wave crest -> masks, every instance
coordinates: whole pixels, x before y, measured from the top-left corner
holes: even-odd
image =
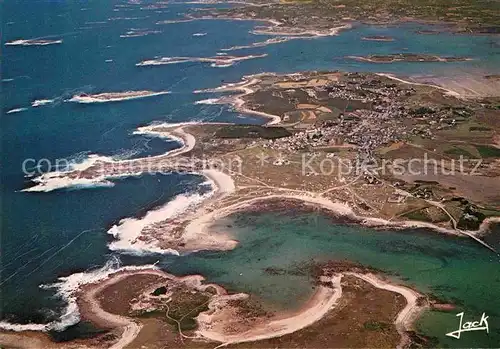
[[[141,219],[133,218],[127,218],[123,219],[116,225],[109,229],[107,233],[113,236],[116,240],[108,244],[109,250],[136,255],[151,254],[151,253],[179,255],[179,252],[173,249],[163,249],[158,246],[158,240],[151,234],[144,236],[143,231],[157,223],[173,220],[189,211],[193,211],[203,202],[213,195],[213,190],[203,195],[197,194],[182,194],[158,208],[150,211]],[[168,224],[166,229],[168,230]]]
[[[41,331],[45,332],[53,330],[58,331],[62,331],[70,326],[77,324],[80,320],[80,314],[76,300],[76,293],[80,290],[82,286],[99,282],[108,278],[113,274],[117,272],[150,269],[157,269],[156,265],[132,266],[121,266],[121,262],[118,257],[114,256],[106,262],[104,266],[98,269],[73,274],[66,277],[60,277],[56,283],[48,285],[39,286],[44,289],[56,289],[56,295],[66,302],[66,306],[57,320],[44,324],[16,324],[3,321],[0,322],[0,329],[20,332],[23,331]]]

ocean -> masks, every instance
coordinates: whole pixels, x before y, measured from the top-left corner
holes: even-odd
[[[451,34],[419,35],[416,31],[427,27],[412,23],[398,26],[376,27],[357,25],[337,36],[290,41],[268,46],[230,51],[220,50],[268,40],[271,36],[250,34],[251,29],[263,23],[251,21],[205,20],[157,25],[159,21],[182,19],[184,14],[201,7],[230,6],[226,4],[172,3],[161,9],[148,9],[149,0],[133,5],[123,1],[72,1],[10,0],[2,4],[1,93],[1,159],[0,172],[1,194],[1,324],[42,324],[55,321],[63,326],[75,323],[75,316],[60,317],[67,309],[67,299],[62,299],[56,289],[39,286],[53,284],[60,277],[105,266],[158,264],[171,273],[201,273],[238,291],[261,292],[260,297],[275,301],[271,294],[296,294],[297,303],[307,295],[307,283],[283,284],[277,293],[272,287],[258,287],[259,283],[267,283],[258,266],[243,283],[227,267],[236,263],[242,266],[255,258],[253,250],[243,243],[237,250],[223,253],[205,252],[180,257],[173,255],[129,255],[110,250],[111,236],[106,232],[123,218],[144,216],[149,211],[167,203],[182,194],[191,195],[209,190],[202,176],[177,174],[147,175],[116,180],[112,186],[93,188],[73,188],[45,193],[21,192],[31,184],[23,171],[23,164],[40,165],[40,171],[48,171],[47,164],[63,158],[78,164],[94,154],[124,159],[161,154],[180,146],[177,142],[131,134],[137,128],[154,122],[219,121],[242,123],[263,123],[263,119],[237,113],[224,106],[195,104],[199,99],[212,98],[213,94],[192,94],[196,90],[215,87],[240,80],[242,76],[263,72],[293,72],[307,70],[381,71],[407,76],[415,75],[496,72],[500,70],[500,46],[496,37]],[[465,242],[456,242],[442,236],[414,237],[417,252],[402,249],[397,253],[377,250],[375,259],[372,247],[366,247],[366,228],[349,227],[351,253],[341,253],[343,257],[378,266],[399,274],[424,291],[438,284],[450,287],[447,296],[461,299],[465,308],[479,312],[490,310],[491,296],[498,294],[499,260],[485,256],[489,253]],[[425,53],[447,56],[467,56],[474,59],[466,62],[417,64],[413,63],[375,64],[358,62],[344,58],[348,55],[386,54],[402,52]],[[464,273],[432,273],[432,278],[416,276],[410,261],[425,251],[430,241],[440,244],[455,267],[465,269]],[[212,67],[209,63],[191,62],[158,66],[138,67],[136,63],[157,57],[208,57],[222,52],[239,56],[268,54],[264,57],[246,60],[227,67]],[[122,92],[128,90],[170,91],[170,94],[114,103],[81,104],[64,102],[76,93]],[[479,293],[474,293],[474,302],[468,305],[462,289],[455,290],[455,281],[469,278],[471,271],[464,262],[478,258],[476,270],[488,270],[473,276]],[[285,266],[326,252],[312,242],[304,252],[289,245],[285,260],[275,262]],[[419,325],[424,333],[435,335],[443,328],[437,314],[426,317]],[[63,41],[59,44],[40,46],[4,45],[15,40],[32,38]],[[395,240],[404,245],[408,235],[395,233],[372,237],[379,245]],[[393,42],[360,41],[363,36],[386,35],[396,38]],[[305,227],[295,229],[303,241],[313,241],[315,236]],[[268,223],[257,220],[256,234],[270,234]],[[130,31],[159,31],[146,36],[122,37]],[[463,257],[456,251],[463,248],[475,258]],[[49,100],[48,104],[32,107],[36,100]],[[465,346],[466,342],[447,341],[447,345]],[[259,254],[274,253],[270,247],[260,249]],[[333,229],[326,224],[321,234]],[[500,343],[497,331],[491,338]],[[244,249],[243,257],[234,257]]]

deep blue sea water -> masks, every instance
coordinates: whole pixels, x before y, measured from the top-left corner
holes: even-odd
[[[166,202],[177,194],[200,190],[201,177],[183,175],[147,176],[117,180],[115,187],[40,193],[19,192],[29,184],[21,171],[24,159],[80,158],[90,153],[134,157],[161,154],[179,144],[130,134],[139,126],[155,122],[177,122],[194,120],[262,123],[261,119],[236,114],[221,106],[194,105],[195,100],[209,98],[191,91],[239,81],[243,75],[264,72],[290,72],[306,70],[335,69],[355,71],[385,71],[404,75],[466,71],[500,71],[500,47],[496,37],[455,35],[448,33],[433,35],[419,35],[414,32],[422,26],[413,23],[397,27],[374,27],[358,26],[337,36],[310,40],[294,40],[280,44],[231,52],[236,55],[267,53],[268,57],[245,61],[227,68],[213,68],[206,64],[192,63],[154,67],[136,67],[135,63],[158,56],[214,56],[220,49],[267,40],[269,36],[256,36],[248,32],[259,23],[250,21],[207,20],[157,26],[157,21],[181,18],[183,14],[203,4],[172,4],[159,13],[152,10],[141,10],[139,5],[123,8],[114,7],[126,1],[45,1],[11,0],[2,3],[1,92],[1,160],[0,165],[1,201],[1,318],[15,322],[43,322],[59,314],[50,311],[57,303],[52,291],[38,289],[38,284],[55,282],[58,276],[101,266],[113,256],[106,246],[109,237],[105,232],[121,218],[133,216]],[[367,64],[344,59],[348,55],[384,54],[410,52],[473,57],[472,62],[411,64]],[[63,103],[64,99],[81,92],[94,93],[144,89],[157,91],[170,90],[172,94],[124,102],[89,105]],[[43,38],[63,38],[63,44],[44,46],[3,46],[9,40]],[[161,34],[132,38],[119,38],[132,28],[162,30]],[[359,40],[366,35],[387,35],[396,38],[394,42],[383,43]],[[161,257],[134,258],[120,255],[124,264],[150,263]],[[54,104],[31,109],[30,104],[36,99],[57,99]],[[162,257],[165,265],[175,265],[175,256]],[[6,111],[25,106],[26,111],[10,115]],[[195,37],[191,34],[205,32],[207,36]]]

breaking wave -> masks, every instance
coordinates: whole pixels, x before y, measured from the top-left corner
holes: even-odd
[[[120,38],[126,38],[141,37],[149,35],[158,34],[159,34],[162,32],[158,30],[147,30],[135,29],[131,29],[124,34],[120,35]]]
[[[33,107],[38,107],[52,104],[57,100],[53,99],[39,99],[41,100],[36,100],[31,103],[32,108]]]
[[[142,218],[127,218],[123,219],[116,225],[110,228],[107,233],[113,236],[116,240],[110,243],[108,246],[110,250],[135,255],[140,255],[156,253],[161,254],[170,254],[179,255],[179,252],[173,249],[162,249],[158,244],[158,240],[152,236],[146,236],[142,233],[145,228],[150,228],[156,223],[174,220],[181,215],[198,207],[204,201],[213,195],[213,190],[205,194],[201,195],[197,193],[193,194],[182,194],[177,196],[172,200],[160,207],[150,211]],[[168,226],[162,229],[168,230]]]
[[[64,176],[65,174],[75,170],[78,171],[82,171],[94,165],[98,161],[102,161],[109,162],[113,160],[109,157],[92,154],[88,155],[85,151],[76,155],[72,158],[67,159],[63,164],[68,166],[68,167],[51,172],[45,173],[31,180],[37,185],[21,190],[24,192],[48,192],[61,189],[78,189],[100,187],[111,187],[115,184],[103,178],[95,178],[91,179],[85,178],[71,178]]]
[[[83,152],[75,155],[73,159],[66,159],[62,165],[68,165],[64,168],[57,168],[56,171],[45,173],[32,179],[34,186],[21,190],[24,192],[47,192],[64,189],[76,189],[106,187],[111,187],[115,184],[109,180],[130,177],[143,175],[144,169],[140,169],[135,172],[124,172],[93,177],[94,178],[83,178],[71,176],[72,171],[83,171],[91,167],[98,161],[110,163],[119,163],[126,160],[118,160],[114,157],[102,156]],[[168,154],[179,154],[191,150],[195,144],[195,140],[192,135],[186,134],[186,140],[171,134],[155,130],[159,126],[173,127],[194,124],[198,124],[198,121],[174,123],[163,123],[140,127],[132,133],[135,135],[144,135],[150,137],[156,137],[179,143],[181,147],[153,157],[147,157],[150,159],[156,157],[160,158]],[[126,156],[131,154],[116,154],[115,157]]]
[[[164,57],[155,59],[147,60],[142,61],[136,64],[136,66],[153,66],[184,63],[193,62],[210,63],[210,67],[229,67],[241,61],[253,59],[258,58],[262,58],[267,56],[267,54],[261,54],[257,55],[237,56],[225,56],[203,57]]]
[[[199,105],[204,104],[202,105],[207,105],[220,104],[220,98],[209,98],[211,99],[200,100],[195,102],[194,104]]]
[[[149,269],[157,269],[156,265],[132,266],[121,266],[121,262],[118,257],[114,256],[106,262],[104,266],[98,269],[73,274],[66,277],[60,277],[56,283],[48,285],[41,285],[40,288],[47,289],[56,289],[56,296],[63,300],[66,304],[61,314],[57,320],[44,324],[16,324],[4,321],[0,321],[0,329],[15,331],[42,331],[44,332],[53,330],[58,331],[62,331],[70,326],[77,324],[80,320],[80,314],[76,299],[76,293],[80,290],[82,286],[98,282],[107,279],[111,275],[117,272],[124,271],[129,271]]]
[[[44,46],[58,44],[62,44],[63,40],[62,39],[56,40],[36,39],[18,39],[20,40],[16,40],[5,43],[6,46]]]
[[[27,108],[22,107],[20,108],[15,108],[10,110],[6,112],[6,114],[10,114],[22,112],[27,110]]]

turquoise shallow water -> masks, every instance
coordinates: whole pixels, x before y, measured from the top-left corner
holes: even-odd
[[[157,21],[181,18],[183,14],[203,4],[171,4],[159,13],[139,8],[153,1],[143,1],[143,5],[117,9],[125,0],[87,1],[11,0],[2,3],[0,119],[1,253],[0,279],[1,303],[0,319],[19,323],[46,322],[59,316],[61,303],[51,291],[39,289],[40,284],[54,282],[58,276],[102,266],[109,259],[119,257],[124,264],[144,264],[158,261],[172,272],[206,272],[212,279],[233,285],[237,289],[255,292],[282,306],[290,306],[306,298],[310,291],[308,284],[295,279],[256,283],[265,264],[285,265],[308,258],[331,258],[332,245],[316,246],[326,233],[299,228],[289,246],[278,255],[269,247],[281,245],[265,232],[266,240],[253,233],[255,241],[225,254],[207,252],[180,258],[173,256],[132,257],[110,252],[105,245],[110,241],[106,231],[121,218],[143,215],[147,210],[165,203],[179,193],[200,191],[201,178],[196,176],[146,176],[121,180],[112,188],[63,191],[38,194],[19,192],[29,184],[22,170],[24,159],[83,159],[88,153],[134,157],[158,154],[174,148],[179,144],[130,134],[139,126],[155,122],[177,122],[195,120],[263,123],[260,119],[234,113],[221,106],[194,105],[195,101],[213,96],[192,94],[193,90],[213,87],[240,80],[242,76],[266,71],[287,72],[320,69],[394,72],[402,75],[494,71],[500,70],[500,47],[497,36],[419,35],[414,32],[422,26],[411,24],[395,27],[376,27],[358,26],[337,36],[311,40],[295,40],[281,44],[232,52],[238,55],[268,53],[268,57],[242,62],[226,69],[195,63],[147,68],[135,67],[137,62],[157,56],[213,56],[223,48],[263,41],[270,37],[253,35],[248,32],[259,22],[245,21],[202,21],[159,26]],[[346,55],[398,53],[403,52],[472,56],[476,60],[449,64],[367,64],[344,59]],[[173,91],[170,95],[125,102],[94,105],[78,105],[62,101],[77,92],[97,93],[141,89]],[[379,263],[385,253],[394,256],[395,251],[370,252],[363,239],[339,249],[337,253],[358,260],[363,256],[365,263]],[[425,258],[426,247],[407,251],[404,243],[395,263],[409,273],[432,262]],[[61,45],[24,47],[3,45],[8,41],[41,37],[64,39]],[[493,305],[496,290],[480,283],[470,292]],[[125,39],[119,37],[132,28],[159,29],[161,34]],[[428,273],[436,278],[436,284],[452,286],[462,280],[456,274]],[[499,273],[480,263],[467,266],[464,261],[463,269],[494,277]],[[385,35],[396,37],[396,41],[388,43],[361,41],[362,36]],[[55,104],[31,109],[31,101],[44,98],[56,99]],[[21,107],[29,108],[22,113],[6,114],[9,110]],[[448,240],[439,241],[444,252],[448,251]],[[205,32],[206,36],[194,38],[191,34]],[[287,231],[286,225],[275,230],[282,234]],[[420,286],[431,285],[422,281]]]
[[[183,258],[170,265],[170,269],[187,273],[200,272],[212,281],[224,284],[233,291],[248,292],[257,296],[265,302],[287,308],[297,307],[312,294],[312,286],[309,276],[291,275],[271,275],[265,272],[265,268],[282,268],[293,274],[297,267],[313,261],[338,260],[348,260],[381,269],[397,282],[402,282],[424,293],[429,293],[443,300],[457,305],[457,309],[451,312],[429,312],[417,322],[418,329],[425,334],[439,339],[441,345],[453,347],[497,347],[500,341],[500,257],[469,239],[458,238],[421,230],[381,231],[355,225],[337,224],[333,219],[317,214],[249,213],[234,215],[217,223],[212,230],[232,233],[240,243],[236,249],[221,253],[205,253]],[[484,312],[489,316],[490,332],[463,333],[460,341],[444,335],[458,328],[458,322],[454,314],[465,311],[465,318],[476,319]]]

